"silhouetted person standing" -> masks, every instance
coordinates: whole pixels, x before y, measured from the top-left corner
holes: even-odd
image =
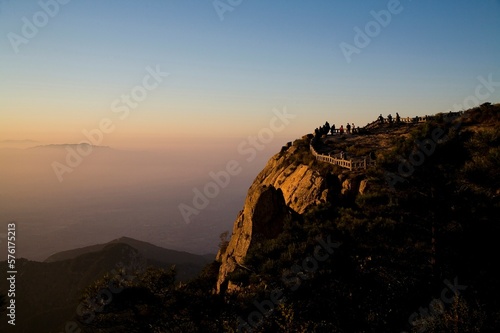
[[[344,129],[342,124],[339,129],[340,134],[342,135],[344,133]]]
[[[379,122],[382,123],[384,122],[384,119],[381,113],[380,116],[378,118]]]
[[[332,124],[331,129],[331,134],[334,135],[335,133],[335,124]]]
[[[346,129],[347,129],[346,132],[349,133],[350,133],[351,129],[351,125],[348,123],[347,122]]]
[[[396,113],[396,123],[400,123],[400,117],[398,113]]]

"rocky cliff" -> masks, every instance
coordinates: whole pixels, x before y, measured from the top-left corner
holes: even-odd
[[[315,169],[303,164],[293,163],[293,156],[297,150],[297,146],[291,146],[291,147],[274,156],[270,159],[265,167],[256,178],[250,189],[249,195],[253,189],[261,185],[269,185],[281,190],[286,204],[297,213],[301,214],[306,211],[308,207],[326,200],[328,193],[328,189],[326,179]]]
[[[282,191],[271,186],[262,185],[255,183],[249,191],[245,203],[244,208],[239,214],[235,222],[230,242],[224,252],[219,251],[217,258],[221,263],[217,285],[217,292],[227,289],[227,276],[239,266],[245,269],[244,260],[249,249],[255,241],[265,238],[272,238],[277,236],[281,232],[283,224],[287,218],[291,217],[291,210],[286,206]]]
[[[493,263],[498,260],[500,200],[500,105],[485,104],[470,111],[429,117],[428,122],[396,123],[380,122],[370,127],[369,131],[326,136],[322,127],[311,142],[312,134],[284,147],[280,153],[271,158],[250,188],[242,211],[238,214],[230,242],[222,242],[217,262],[210,263],[198,277],[186,283],[176,283],[173,271],[148,270],[126,285],[121,293],[108,302],[92,297],[110,283],[105,279],[88,290],[86,299],[96,318],[85,330],[90,331],[122,332],[133,326],[139,331],[220,332],[427,332],[497,332],[500,321],[500,288]],[[312,141],[315,152],[329,157],[347,154],[350,163],[339,163],[353,169],[351,160],[375,156],[375,163],[370,163],[367,168],[350,170],[337,164],[338,158],[317,160],[309,148]],[[94,311],[91,305],[97,301],[105,303],[101,311]],[[414,168],[409,172],[401,172],[404,165]],[[440,311],[431,311],[438,302]]]
[[[332,180],[322,176],[318,168],[298,162],[296,156],[301,153],[307,153],[307,149],[298,145],[290,145],[271,158],[256,178],[249,189],[243,210],[239,214],[234,224],[232,235],[227,247],[220,250],[216,259],[221,263],[217,285],[217,293],[233,287],[227,276],[238,267],[246,269],[244,261],[246,255],[253,244],[261,239],[275,238],[279,233],[285,220],[295,214],[301,214],[311,207],[326,201],[333,190],[344,195],[357,192],[360,184],[360,179],[359,175],[354,178],[347,174],[340,174]],[[308,138],[304,137],[302,142],[308,142]]]

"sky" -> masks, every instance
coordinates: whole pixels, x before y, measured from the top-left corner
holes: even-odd
[[[82,130],[98,129],[103,118],[109,120],[107,133],[103,135],[102,144],[122,148],[166,147],[171,144],[241,138],[255,134],[267,127],[274,116],[273,110],[285,110],[296,117],[276,136],[288,140],[310,132],[327,120],[338,125],[348,122],[364,125],[379,115],[398,112],[402,116],[447,112],[475,93],[479,76],[500,82],[499,60],[500,56],[500,1],[428,0],[354,1],[226,0],[222,1],[166,0],[131,1],[61,0],[22,1],[2,0],[0,4],[0,140],[33,140],[45,143],[77,143],[85,139]],[[155,70],[161,73],[160,82],[151,77],[147,81],[151,90],[144,90],[145,77]],[[487,99],[478,101],[500,102],[500,93],[497,86]],[[138,99],[126,104],[121,98],[134,90]],[[348,44],[358,51],[347,56],[341,46]],[[356,34],[369,28],[368,42]],[[376,23],[373,13],[379,13],[383,24]]]
[[[379,114],[399,113],[402,117],[448,112],[487,102],[500,102],[500,1],[428,0],[322,1],[274,0],[106,0],[0,0],[0,223],[18,222],[20,255],[38,261],[58,251],[105,242],[126,236],[174,249],[199,253],[216,252],[220,233],[230,229],[245,200],[246,191],[267,160],[287,142],[308,134],[326,121],[339,127],[347,122],[362,126],[376,119]],[[196,207],[197,196],[233,163],[238,163],[239,171],[197,215],[184,216],[181,205]],[[42,145],[86,142],[113,148],[98,148],[89,156],[75,156],[67,146],[18,149]]]

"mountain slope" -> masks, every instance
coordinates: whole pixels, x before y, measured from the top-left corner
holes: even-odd
[[[497,332],[500,325],[500,293],[494,267],[497,257],[496,241],[500,236],[500,105],[484,104],[480,107],[463,112],[423,117],[413,122],[376,122],[354,134],[326,136],[327,125],[318,128],[315,135],[308,135],[285,147],[272,158],[250,187],[242,210],[236,218],[230,241],[222,243],[216,262],[207,267],[197,279],[185,285],[175,286],[162,274],[147,274],[127,289],[129,297],[111,302],[92,326],[104,332],[126,331],[131,332],[360,332]],[[369,168],[353,170],[317,160],[310,148],[311,141],[315,150],[336,164],[341,153],[343,166],[352,166],[351,161],[370,159]],[[132,316],[139,308],[152,316]]]
[[[59,332],[67,321],[71,321],[75,318],[82,293],[90,284],[106,275],[114,275],[121,274],[128,280],[133,280],[138,273],[146,271],[148,266],[168,269],[171,265],[176,265],[177,277],[183,281],[196,276],[209,261],[206,257],[165,249],[144,242],[124,237],[108,243],[57,253],[50,257],[44,262],[37,262],[21,259],[17,261],[17,267],[18,273],[16,283],[16,295],[17,321],[15,332]],[[0,294],[6,294],[8,289],[4,278],[0,284]],[[12,332],[11,326],[7,331],[6,321],[1,321],[0,326],[1,331]],[[7,262],[0,262],[0,269],[5,272],[7,268]]]
[[[52,262],[71,259],[75,258],[80,255],[92,252],[96,252],[101,250],[110,244],[114,244],[118,243],[122,244],[126,244],[136,249],[146,259],[160,262],[176,264],[192,264],[202,266],[211,261],[204,256],[196,255],[186,252],[167,249],[145,242],[126,237],[123,237],[104,244],[99,244],[81,248],[60,252],[50,256],[44,262]]]
[[[487,332],[500,324],[500,310],[496,300],[500,293],[500,288],[484,288],[493,282],[490,266],[496,259],[495,239],[500,236],[500,227],[497,222],[500,210],[500,105],[485,104],[462,113],[439,114],[425,117],[429,121],[410,123],[376,123],[358,135],[321,135],[329,130],[319,129],[313,141],[316,151],[328,156],[335,156],[341,152],[353,159],[374,155],[378,166],[363,170],[350,170],[315,160],[308,147],[313,135],[297,140],[272,158],[250,188],[243,211],[255,211],[259,208],[249,198],[260,194],[255,190],[270,183],[279,192],[301,192],[295,200],[288,194],[287,207],[296,209],[302,215],[284,223],[279,220],[267,222],[269,228],[280,226],[284,231],[273,237],[254,237],[250,230],[261,221],[237,218],[229,245],[221,249],[217,257],[220,263],[216,289],[227,300],[238,300],[233,310],[243,314],[233,326],[259,332],[271,332],[287,330],[361,332],[399,331],[403,330],[437,332],[447,331],[458,325],[456,332]],[[447,308],[439,310],[420,310],[434,298]],[[302,174],[315,175],[316,182],[295,175],[297,169]],[[448,292],[454,297],[442,299]]]
[[[500,236],[500,105],[485,104],[464,112],[422,117],[422,122],[398,123],[394,122],[372,123],[369,128],[354,134],[326,136],[326,124],[314,134],[297,140],[272,158],[250,188],[242,210],[236,218],[231,239],[222,243],[216,261],[205,268],[197,278],[185,284],[175,284],[171,275],[155,270],[143,273],[110,302],[105,298],[98,299],[104,306],[87,327],[88,331],[109,332],[280,332],[498,332],[500,325],[500,288],[497,282],[495,264],[498,259],[497,240]],[[351,160],[369,157],[373,162],[369,168],[352,170],[317,160],[310,147],[311,142],[315,151],[328,157],[342,155],[343,166],[352,165]],[[83,293],[88,302],[99,288],[106,288],[107,280],[102,280]]]

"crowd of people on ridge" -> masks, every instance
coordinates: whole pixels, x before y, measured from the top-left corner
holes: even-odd
[[[334,123],[331,126],[327,120],[324,125],[319,127],[315,129],[315,134],[311,141],[312,145],[320,140],[322,136],[333,135],[337,134],[337,132],[341,136],[345,134],[363,134],[363,128],[357,128],[354,123],[346,123],[345,128],[343,124],[337,129]],[[342,151],[337,155],[339,159],[344,160],[349,160],[350,156],[348,158],[347,152]],[[375,160],[375,155],[372,151],[368,156],[371,160]],[[330,153],[327,156],[336,157]],[[397,119],[399,119],[399,114],[397,114]]]
[[[315,129],[315,133],[316,137],[323,135],[334,135],[338,133],[341,135],[346,134],[352,134],[359,133],[359,128],[356,127],[354,123],[347,123],[344,128],[344,125],[342,125],[337,129],[334,123],[330,127],[330,125],[327,120],[324,126]]]
[[[387,122],[391,124],[395,121],[394,120],[391,114],[390,113],[387,117]],[[401,121],[401,117],[400,119],[399,113],[396,113],[395,122],[398,123],[402,122]],[[385,121],[385,120],[381,113],[379,117],[378,116],[378,120],[380,123],[384,123]]]

